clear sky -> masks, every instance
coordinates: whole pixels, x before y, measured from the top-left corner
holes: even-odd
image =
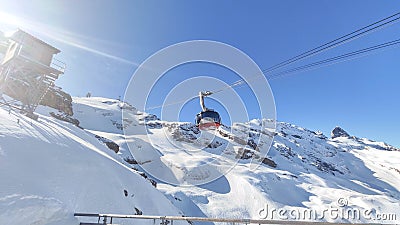
[[[139,64],[155,52],[172,44],[184,41],[202,39],[219,41],[234,46],[248,55],[263,69],[383,18],[400,11],[400,1],[364,0],[291,0],[243,1],[92,1],[73,0],[8,1],[0,0],[0,30],[5,31],[19,27],[54,45],[62,51],[57,57],[67,63],[67,71],[56,83],[73,96],[83,96],[89,91],[95,96],[115,98],[123,95],[129,80]],[[327,135],[337,124],[353,135],[387,142],[400,148],[399,90],[400,48],[390,48],[384,51],[354,60],[269,81],[275,98],[278,120],[288,122],[314,130],[321,130]],[[150,103],[159,105],[169,90],[182,81],[201,74],[214,76],[230,83],[237,80],[235,74],[216,65],[193,64],[176,68],[165,75],[158,85],[158,89],[150,99]],[[400,38],[400,24],[397,23],[292,66],[298,65]],[[193,121],[194,114],[201,110],[194,99],[179,116],[182,121]],[[240,96],[247,101],[251,118],[257,118],[257,112],[252,112],[253,100],[245,86],[237,90]],[[218,104],[208,101],[209,105],[221,111],[223,121],[230,121],[225,111]],[[160,113],[156,109],[152,113]]]

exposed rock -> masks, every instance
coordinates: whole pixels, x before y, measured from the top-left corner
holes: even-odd
[[[163,126],[163,124],[159,122],[155,121],[151,121],[147,123],[146,122],[146,126],[149,128],[154,129],[161,129]]]
[[[156,188],[157,186],[157,182],[154,180],[150,178],[149,178],[147,174],[143,172],[137,171],[137,173],[143,177],[143,178],[147,180]]]
[[[157,188],[157,182],[155,180],[148,178],[147,180],[156,188]]]
[[[137,160],[134,160],[136,159],[129,157],[127,157],[123,159],[125,160],[125,161],[130,164],[138,164]]]
[[[257,143],[252,139],[248,139],[247,145],[251,147],[253,149],[257,151],[259,151]]]
[[[42,105],[50,107],[58,110],[64,113],[69,116],[72,116],[73,114],[72,104],[72,100],[71,96],[67,93],[61,90],[61,88],[53,87],[51,87],[46,93],[40,103],[40,105]]]
[[[116,154],[117,153],[119,152],[119,145],[114,142],[110,141],[109,142],[105,142],[105,143],[109,149],[113,150]]]
[[[114,126],[116,126],[117,129],[122,130],[124,129],[124,127],[122,123],[118,121],[114,120],[110,120]]]
[[[302,139],[303,138],[299,135],[294,134],[294,135],[291,136],[298,139]]]
[[[144,119],[146,122],[159,120],[156,115],[150,114],[146,116],[145,115]]]
[[[273,147],[278,151],[279,151],[281,155],[289,159],[290,158],[295,156],[296,154],[291,150],[293,149],[283,144],[279,143],[275,143]]]
[[[25,115],[26,116],[29,118],[30,118],[34,120],[38,120],[39,115],[36,114],[31,112],[26,112]]]
[[[197,126],[190,124],[182,124],[184,125],[180,125],[179,128],[182,130],[194,133],[195,134],[199,134],[200,132],[200,131]]]
[[[332,138],[343,137],[350,137],[350,136],[345,130],[340,127],[339,128],[338,126],[334,128],[331,133],[331,138],[334,139]]]
[[[214,141],[216,140],[213,141],[209,144],[206,146],[209,148],[217,148],[221,146],[222,145],[224,144],[218,141]]]
[[[277,164],[272,160],[268,158],[263,158],[262,161],[262,163],[274,168],[278,167],[277,166]]]
[[[196,126],[189,124],[184,124],[177,126],[179,125],[173,124],[167,124],[164,126],[168,127],[169,131],[172,131],[172,135],[175,140],[179,141],[183,141],[189,143],[193,143],[193,141],[197,139],[197,136],[196,135],[200,133],[200,132]]]
[[[329,172],[333,175],[335,175],[334,171],[335,172],[337,172],[341,174],[345,174],[343,172],[339,170],[333,165],[326,162],[324,162],[319,159],[317,159],[315,163],[315,166],[321,171],[329,173]]]
[[[255,153],[254,154],[254,150],[249,149],[245,148],[239,148],[236,156],[236,159],[249,159],[253,157]]]
[[[151,183],[151,185],[155,187],[156,189],[157,185],[157,182],[154,180],[148,177],[145,173],[140,171],[136,168],[135,167],[131,167],[131,169],[140,175],[145,179]]]
[[[135,208],[135,215],[141,215],[144,213],[142,211],[135,207],[134,210]]]
[[[239,137],[234,135],[230,135],[229,138],[230,139],[237,143],[241,145],[247,145],[247,141]]]
[[[79,126],[80,122],[79,120],[71,117],[67,115],[59,113],[50,112],[49,114],[53,117],[60,120],[71,123],[80,128],[82,127]]]
[[[229,134],[222,131],[223,130],[218,130],[219,134],[224,137],[229,137]]]
[[[137,173],[143,177],[143,178],[147,179],[148,178],[147,174],[146,174],[143,172],[138,171]]]
[[[105,144],[106,144],[107,147],[112,150],[116,153],[120,152],[119,151],[119,145],[112,141],[106,138],[102,137],[98,135],[95,135],[96,138]]]
[[[317,132],[312,132],[314,135],[320,139],[324,140],[328,138],[322,133],[324,132],[320,131],[315,131]]]

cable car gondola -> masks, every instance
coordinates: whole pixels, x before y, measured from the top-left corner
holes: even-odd
[[[197,114],[195,119],[196,125],[200,130],[204,130],[208,129],[217,128],[220,126],[221,122],[221,118],[218,112],[214,111],[213,109],[209,109],[205,107],[204,101],[204,97],[212,94],[212,92],[207,91],[205,92],[199,92],[200,106],[201,104],[202,111]]]

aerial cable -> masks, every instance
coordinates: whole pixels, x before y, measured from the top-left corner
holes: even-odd
[[[400,44],[400,39],[399,39],[392,41],[373,46],[344,54],[330,58],[315,62],[305,65],[294,68],[268,76],[267,77],[268,80],[272,80],[282,76],[282,75],[286,75],[294,72],[301,71],[301,72],[309,68],[313,68],[318,66],[321,65],[325,65],[331,62],[335,62],[338,63],[344,61],[343,59],[347,59],[349,58],[351,59],[345,61],[348,61],[353,59],[356,57],[352,57],[359,55],[378,50],[384,48],[392,46],[398,44]],[[328,64],[331,65],[333,64]]]
[[[373,46],[362,49],[336,56],[330,58],[315,62],[305,65],[297,67],[281,72],[267,76],[267,80],[273,80],[280,77],[297,72],[301,72],[310,70],[313,68],[318,68],[318,66],[325,66],[334,64],[345,61],[349,61],[355,59],[354,55],[355,56],[364,54],[384,48],[399,44],[400,44],[400,39],[395,40],[387,42]],[[241,86],[242,84],[246,83],[245,80],[239,80],[230,85],[224,87],[224,88],[214,91],[210,91],[214,94],[237,86]],[[146,110],[149,110],[163,107],[177,104],[186,102],[188,100],[179,101],[166,104],[147,108]],[[249,82],[261,78],[263,78],[259,76],[255,76],[251,79],[246,81]],[[192,99],[197,98],[195,95]]]
[[[373,23],[350,33],[342,36],[324,44],[303,53],[261,71],[265,74],[293,63],[304,59],[320,53],[327,50],[331,49],[354,40],[375,30],[384,26],[390,25],[400,19],[400,12],[399,12]],[[311,64],[317,64],[313,66],[317,66],[323,63],[321,61],[332,60],[326,62],[330,62],[336,60],[334,58],[343,59],[339,57],[345,57],[345,55],[350,54],[348,58],[357,52],[362,55],[363,51],[369,51],[366,49],[371,49],[370,51],[376,50],[384,47],[388,47],[395,44],[399,44],[396,39],[395,41],[389,42],[363,49],[324,60],[305,65],[303,69],[308,69],[306,68],[312,67]],[[229,85],[217,90],[210,91],[215,94],[234,87],[242,85],[250,81],[264,77],[264,76],[261,77],[258,75],[246,80],[242,79],[238,80]],[[175,102],[146,108],[145,111],[149,110],[177,104],[186,102],[188,100],[182,100]],[[271,77],[281,76],[291,73],[301,69],[298,67],[293,69],[279,73],[279,75],[272,75]],[[390,19],[394,17],[397,18]],[[192,97],[196,98],[197,96]]]
[[[400,12],[397,13],[376,22],[345,35],[342,36],[336,39],[319,46],[315,48],[298,55],[268,68],[264,69],[263,72],[266,73],[273,71],[277,69],[293,63],[324,51],[338,46],[356,39],[372,31],[397,21],[400,19]],[[383,22],[393,17],[397,17],[393,19],[384,23]]]
[[[353,59],[365,56],[364,54],[384,48],[392,46],[400,43],[400,39],[395,40],[387,42],[366,48],[347,53],[337,56],[332,57],[330,58],[315,62],[301,66],[290,69],[277,73],[269,75],[265,75],[268,80],[273,80],[289,74],[307,71],[318,68],[323,66],[327,66],[339,63],[341,62],[353,60]],[[223,88],[214,92],[217,93],[224,90],[230,88],[235,87],[231,85]],[[263,77],[258,76],[254,76],[252,79],[248,79],[247,82],[251,82],[252,81]],[[358,55],[362,55],[358,57],[353,57]]]
[[[298,55],[275,65],[266,69],[262,70],[263,74],[268,73],[280,68],[301,60],[317,54],[340,45],[354,40],[376,29],[381,28],[386,25],[388,25],[399,20],[400,18],[400,12],[399,12],[373,23],[350,33],[342,36],[332,41],[326,43],[315,48]],[[232,87],[240,85],[246,82],[243,79],[236,81],[232,84],[221,89],[213,91],[213,93],[217,93],[225,90]],[[396,18],[389,20],[394,17]],[[385,21],[385,23],[381,23]]]

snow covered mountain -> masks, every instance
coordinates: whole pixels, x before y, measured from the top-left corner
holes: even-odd
[[[38,121],[34,121],[16,112],[0,109],[0,220],[0,224],[16,224],[20,225],[31,224],[41,224],[64,225],[79,224],[78,220],[73,216],[73,212],[112,212],[128,214],[141,213],[158,215],[162,214],[183,215],[160,191],[154,188],[149,180],[144,179],[139,173],[124,165],[119,157],[91,134],[70,123],[61,121],[48,115],[49,109],[41,107],[42,114]]]
[[[220,163],[225,162],[237,165],[215,181],[197,186],[176,186],[161,182],[156,186],[186,215],[195,216],[251,218],[266,217],[260,211],[267,206],[301,211],[308,209],[322,210],[331,207],[336,207],[346,201],[346,209],[373,210],[374,216],[365,215],[355,219],[342,216],[342,221],[358,221],[369,222],[384,213],[391,215],[400,210],[400,154],[399,150],[385,143],[377,142],[363,138],[351,137],[335,129],[335,139],[328,138],[321,133],[312,131],[286,123],[278,123],[273,143],[265,159],[261,153],[263,141],[258,139],[261,133],[270,133],[258,129],[263,121],[254,120],[244,124],[235,124],[231,131],[225,127],[220,129],[201,152],[181,151],[194,145],[199,145],[199,140],[203,140],[200,133],[192,124],[160,121],[154,116],[143,113],[128,107],[133,115],[131,123],[123,123],[121,116],[122,103],[116,100],[97,98],[74,98],[75,117],[81,121],[81,125],[93,133],[113,141],[120,146],[120,156],[137,164],[152,174],[163,174],[163,178],[191,183],[201,183],[202,178],[207,181],[217,172],[212,165],[201,169],[196,169],[210,159],[216,159]],[[256,158],[263,162],[261,166],[254,170],[247,165]],[[124,138],[123,129],[135,129],[137,134]],[[146,123],[153,143],[149,143],[147,134],[142,133]],[[179,170],[187,164],[196,165],[193,170]],[[340,219],[324,217],[320,220],[332,221]],[[270,219],[279,219],[278,215],[268,215]],[[160,141],[164,136],[168,136],[168,141]],[[400,218],[398,214],[394,219],[398,222]],[[243,137],[251,137],[246,141]]]
[[[253,120],[246,123],[238,123],[230,127],[224,127],[210,134],[199,131],[190,123],[160,121],[154,116],[139,111],[127,103],[107,98],[92,97],[88,98],[73,98],[74,118],[54,112],[49,116],[50,109],[43,107],[39,109],[41,116],[39,121],[32,121],[16,113],[0,109],[1,130],[0,157],[0,177],[2,181],[0,185],[0,224],[77,224],[77,220],[72,216],[72,212],[139,213],[157,215],[175,215],[290,220],[318,220],[322,221],[400,223],[400,150],[385,143],[350,136],[340,128],[335,128],[333,138],[291,124],[279,122],[275,130],[259,128],[269,120]],[[253,162],[261,162],[260,166],[252,168]],[[83,130],[68,122],[78,123]],[[129,116],[122,119],[122,110]],[[270,150],[268,142],[272,137],[273,141]],[[202,151],[194,151],[200,146]]]

